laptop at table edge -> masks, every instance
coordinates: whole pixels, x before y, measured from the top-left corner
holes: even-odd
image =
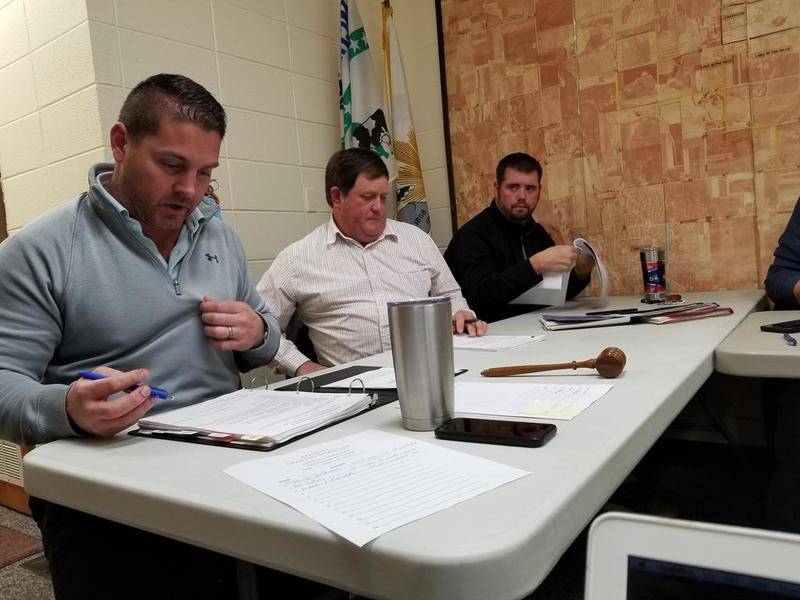
[[[639,514],[610,512],[600,516],[592,523],[588,537],[585,592],[584,600],[623,600],[627,599],[628,557],[632,556],[682,565],[800,584],[800,535],[766,530],[665,518]]]

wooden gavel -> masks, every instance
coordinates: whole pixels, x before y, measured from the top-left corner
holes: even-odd
[[[481,372],[481,376],[492,377],[499,377],[554,370],[586,368],[596,369],[599,375],[605,378],[616,378],[623,370],[626,363],[626,354],[618,347],[607,347],[601,351],[596,359],[588,359],[580,362],[576,361],[566,363],[535,365],[521,365],[489,368]]]

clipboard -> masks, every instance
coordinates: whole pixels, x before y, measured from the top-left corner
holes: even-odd
[[[161,439],[253,451],[268,452],[286,445],[332,426],[363,414],[398,399],[397,390],[372,390],[365,388],[365,393],[377,395],[378,400],[359,413],[330,422],[318,428],[285,441],[268,446],[248,444],[234,440],[218,440],[204,436],[203,434],[183,435],[162,431],[155,433],[151,431],[146,433],[139,429],[128,432],[128,435],[137,437]],[[325,384],[380,368],[379,366],[357,365],[319,375],[315,377],[305,377],[296,384],[290,384],[275,389],[281,391],[293,392],[302,390],[301,384],[310,381],[308,387],[315,386],[314,391],[322,393],[347,393],[349,388],[321,388]]]

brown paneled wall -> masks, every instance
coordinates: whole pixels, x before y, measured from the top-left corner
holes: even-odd
[[[637,248],[641,245],[667,245],[669,253],[668,279],[673,291],[750,288],[761,287],[777,241],[800,194],[800,0],[441,0],[451,146],[458,225],[462,224],[486,206],[491,197],[496,162],[508,152],[526,151],[544,163],[543,195],[535,215],[558,241],[567,241],[580,234],[600,248],[609,266],[612,293],[640,293],[642,285]]]

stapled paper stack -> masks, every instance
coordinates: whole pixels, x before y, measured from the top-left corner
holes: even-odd
[[[602,313],[588,313],[584,315],[542,315],[540,321],[545,330],[555,330],[610,326],[636,323],[667,324],[711,317],[723,316],[733,314],[733,309],[721,306],[713,302],[698,302],[689,304],[672,305],[648,309],[626,309],[602,311]]]
[[[139,421],[140,435],[153,435],[166,434],[170,437],[179,436],[188,438],[197,437],[209,441],[234,445],[271,447],[355,415],[367,409],[371,403],[370,397],[362,393],[341,394],[302,392],[285,392],[257,389],[243,389],[198,404],[152,415]]]

